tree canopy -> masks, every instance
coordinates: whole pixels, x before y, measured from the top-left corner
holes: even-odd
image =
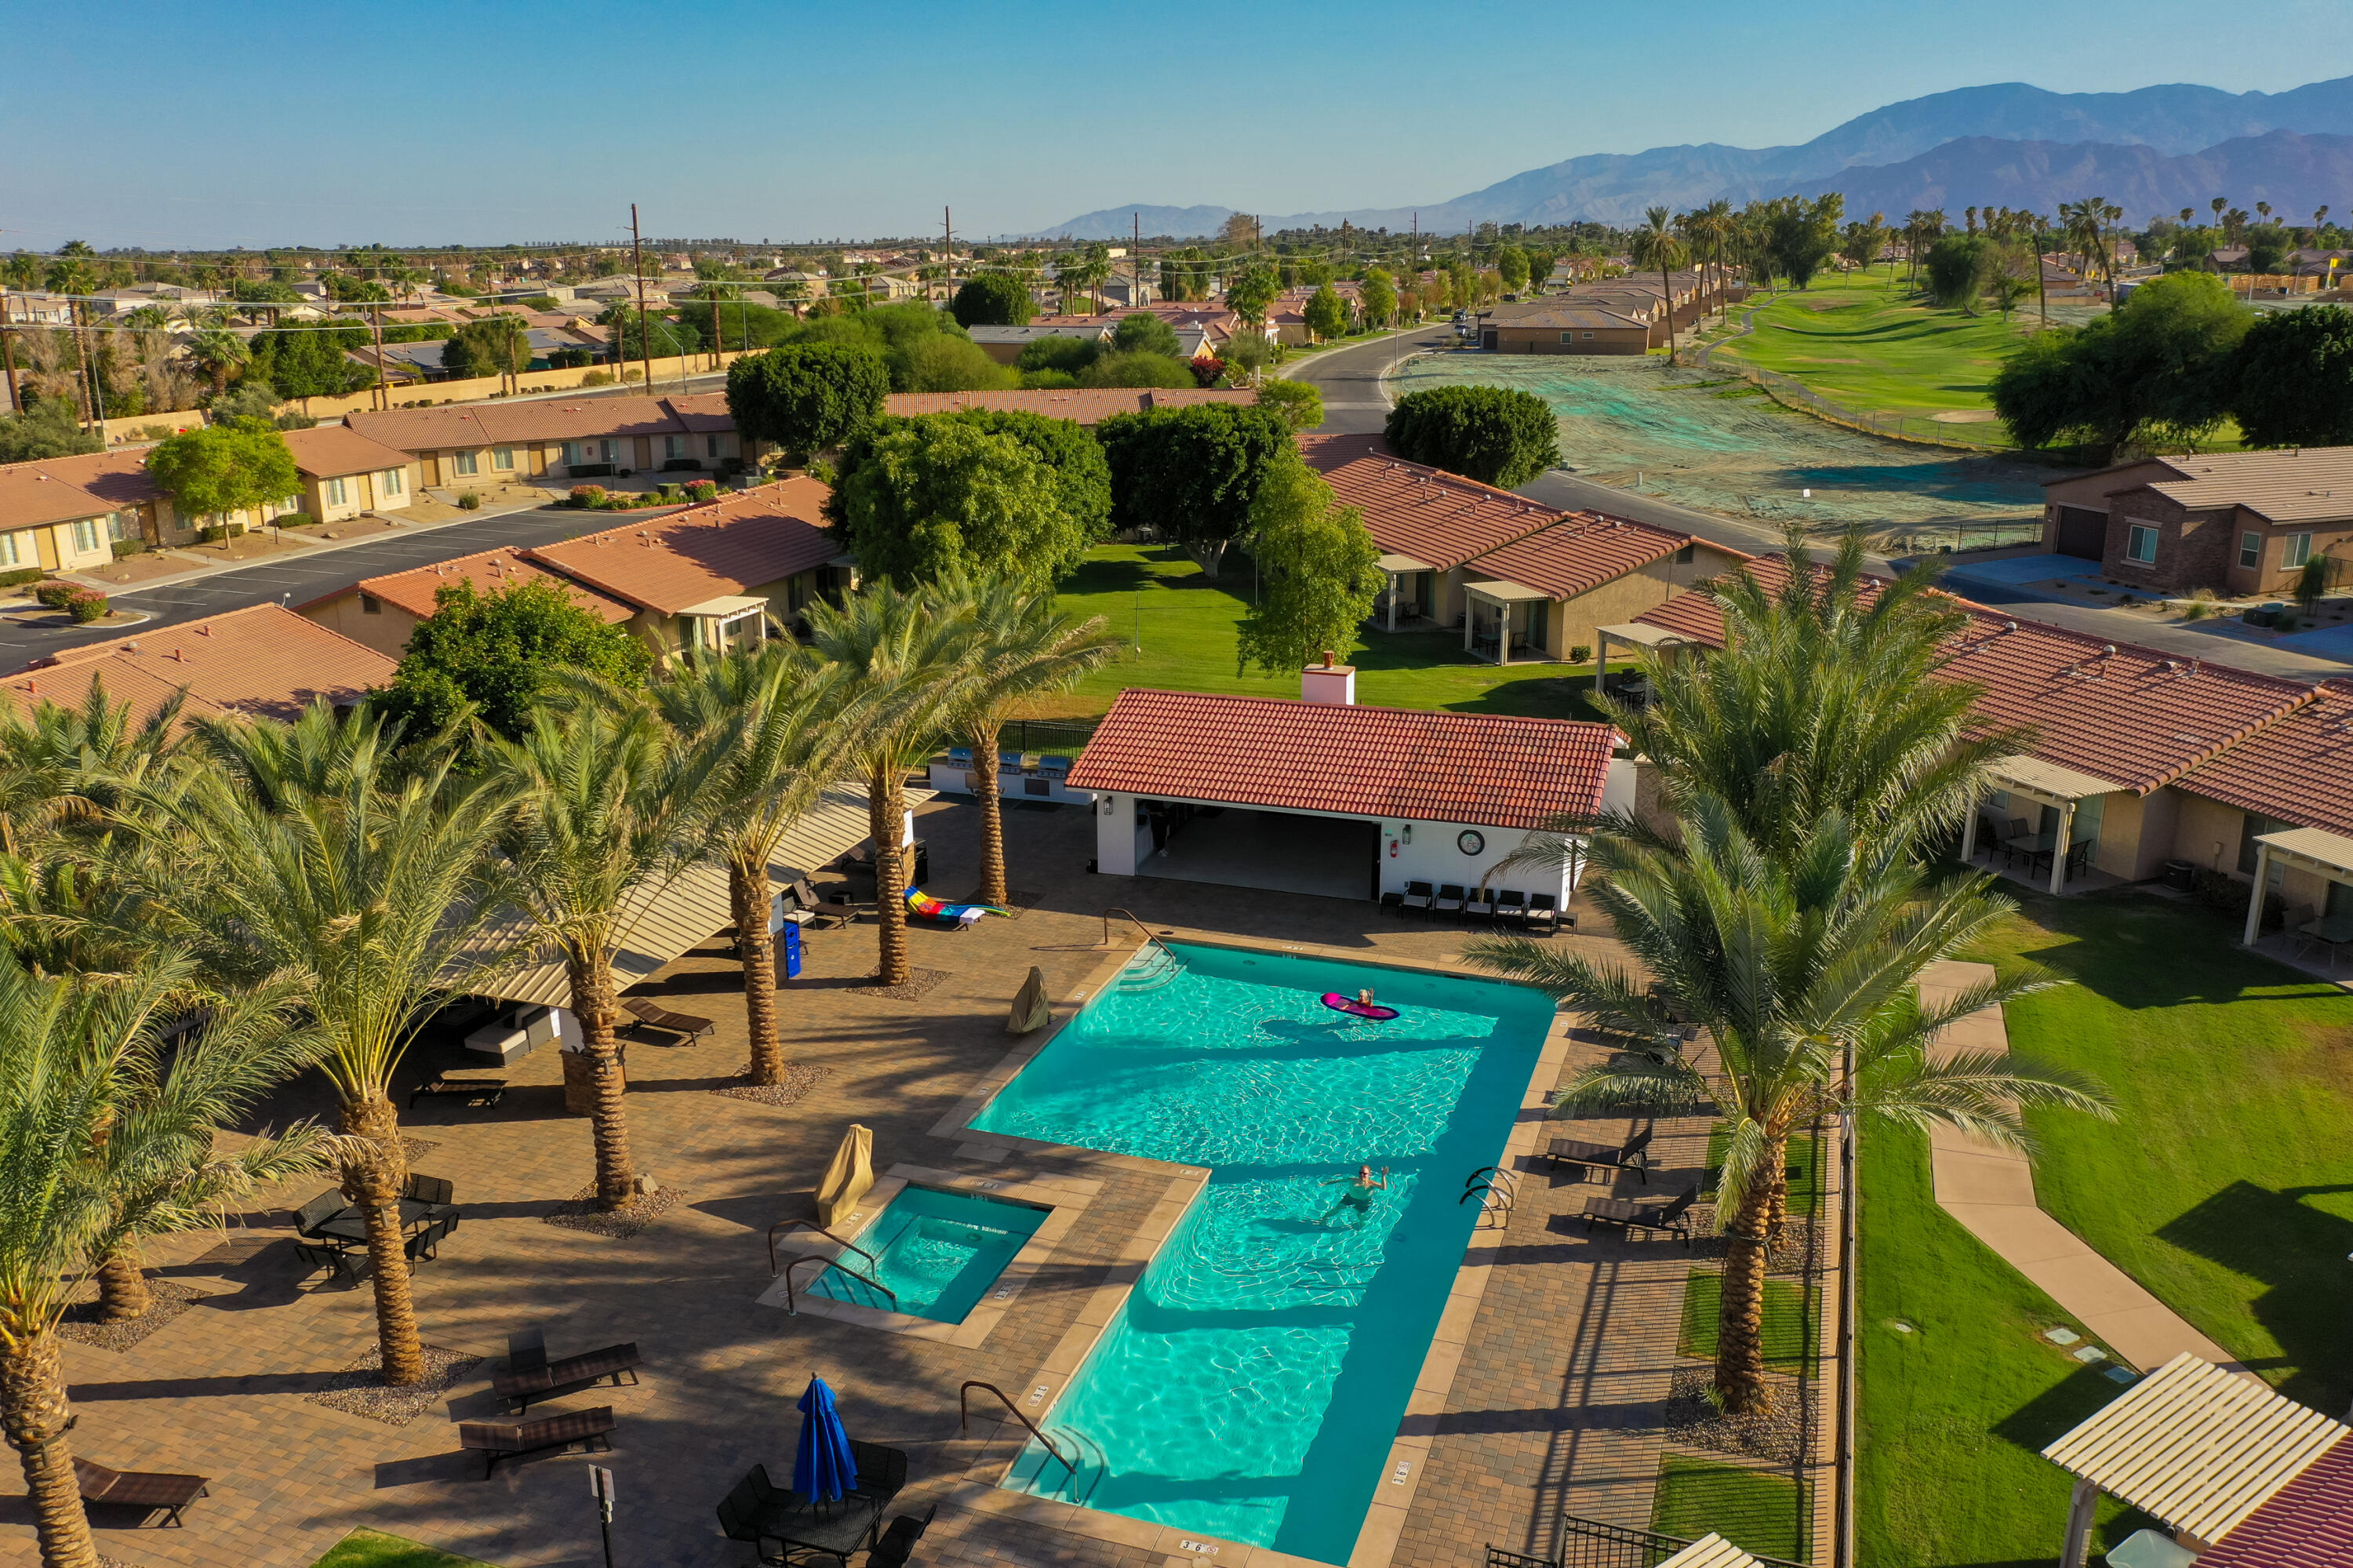
[[[952,416],[893,420],[858,442],[858,461],[843,471],[837,488],[848,541],[866,572],[908,588],[955,570],[988,575],[1013,574],[1043,588],[1077,567],[1090,540],[1083,526],[1063,505],[1061,480],[1053,466],[1016,438]]]
[[[1006,272],[986,272],[972,279],[959,288],[950,307],[956,322],[967,328],[976,325],[1025,325],[1036,313],[1026,283],[1020,277]]]
[[[16,462],[100,451],[104,444],[101,437],[79,427],[71,402],[57,398],[45,398],[30,404],[21,415],[0,415],[0,462]]]
[[[1548,404],[1530,393],[1496,387],[1440,387],[1407,395],[1391,410],[1385,425],[1384,440],[1400,457],[1507,489],[1523,483],[1558,462],[1557,421]]]
[[[1089,545],[1110,537],[1112,507],[1111,476],[1103,449],[1090,432],[1072,421],[1015,410],[966,409],[924,417],[919,421],[885,418],[867,426],[847,442],[839,461],[838,480],[828,513],[837,524],[846,524],[845,496],[853,478],[869,463],[878,438],[910,423],[955,422],[1016,441],[1054,472],[1059,503]]]
[[[375,383],[375,372],[348,358],[349,351],[370,345],[370,331],[359,325],[328,326],[306,325],[301,328],[269,331],[257,334],[250,346],[245,375],[270,384],[281,399],[342,396]]]
[[[795,344],[734,361],[729,367],[726,396],[738,431],[752,439],[774,442],[797,462],[843,442],[862,424],[880,416],[891,378],[881,355],[871,349],[825,344]]]
[[[1329,283],[1318,286],[1308,301],[1303,313],[1306,327],[1319,337],[1335,338],[1345,334],[1348,323],[1347,307]]]
[[[1238,673],[1253,662],[1270,674],[1296,671],[1325,651],[1345,651],[1353,644],[1359,624],[1369,615],[1382,583],[1378,549],[1356,508],[1339,506],[1331,486],[1293,450],[1282,451],[1268,464],[1249,514],[1249,540],[1262,577],[1258,607],[1241,625],[1238,647]]]
[[[2232,395],[2229,366],[2252,314],[2234,301],[2221,281],[2207,273],[2182,270],[2141,284],[2118,310],[2080,329],[2058,329],[2036,334],[2004,363],[1989,385],[1994,408],[2021,443],[2033,448],[2068,440],[2109,449],[2134,439],[2195,442],[2228,413]]]
[[[1214,574],[1226,546],[1245,531],[1260,484],[1278,454],[1295,451],[1289,427],[1274,409],[1212,404],[1113,417],[1095,427],[1110,468],[1113,524],[1118,528],[1150,527],[1181,545]]]
[[[1247,322],[1257,323],[1263,322],[1267,308],[1280,291],[1280,285],[1273,272],[1264,266],[1253,265],[1230,281],[1225,295],[1226,303]]]
[[[1322,424],[1324,417],[1320,390],[1314,383],[1270,376],[1258,387],[1259,406],[1276,410],[1293,431],[1311,429]]]
[[[288,500],[299,491],[299,473],[280,430],[262,419],[241,418],[169,437],[150,450],[145,463],[149,472],[172,499],[181,517],[220,516]]]
[[[519,317],[501,315],[468,323],[458,329],[443,345],[440,363],[454,376],[462,377],[500,376],[527,370],[533,354],[523,322]],[[285,390],[284,382],[279,381],[281,392]]]
[[[2339,305],[2320,305],[2264,314],[2249,326],[2232,358],[2233,408],[2246,443],[2257,447],[2353,445],[2353,311]]]
[[[1139,312],[1122,318],[1113,336],[1112,350],[1117,353],[1142,353],[1177,357],[1181,352],[1175,330],[1159,317],[1149,313]]]
[[[1102,354],[1076,375],[1075,385],[1085,387],[1152,387],[1189,388],[1198,385],[1187,362],[1167,355],[1146,352],[1113,352]]]
[[[391,684],[370,698],[379,711],[401,722],[409,738],[438,733],[471,704],[487,727],[512,741],[531,728],[533,707],[565,671],[594,674],[625,687],[638,683],[652,665],[652,650],[622,626],[608,624],[550,580],[540,577],[484,594],[464,579],[437,589],[435,613],[417,624]]]
[[[941,392],[1005,388],[1015,385],[1018,374],[995,361],[973,341],[960,334],[933,334],[905,351],[903,379],[894,367],[892,389],[920,392]]]

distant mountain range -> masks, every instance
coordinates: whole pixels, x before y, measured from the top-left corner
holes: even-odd
[[[1587,219],[1625,225],[1656,204],[1681,210],[1723,196],[1737,204],[1757,197],[1842,190],[1851,212],[1976,205],[2042,208],[2096,192],[2138,220],[2221,195],[2250,211],[2258,198],[2302,217],[2321,203],[2353,207],[2353,186],[2345,177],[2353,132],[2353,76],[2267,95],[2177,83],[2119,93],[2055,93],[2018,82],[1962,89],[1896,103],[1862,114],[1800,145],[1750,149],[1711,143],[1583,156],[1521,174],[1471,194],[1423,206],[1263,217],[1265,230],[1317,226],[1405,228],[1446,232],[1481,222],[1554,224]],[[1043,233],[1099,240],[1131,235],[1138,214],[1145,235],[1209,236],[1231,212],[1224,207],[1135,206],[1087,212]]]

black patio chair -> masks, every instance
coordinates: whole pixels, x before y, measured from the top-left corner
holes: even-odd
[[[1635,1232],[1662,1234],[1679,1237],[1688,1250],[1692,1245],[1692,1231],[1687,1213],[1698,1197],[1695,1185],[1662,1203],[1597,1197],[1587,1200],[1583,1216],[1588,1234],[1597,1224],[1615,1226],[1631,1236]]]
[[[1440,885],[1431,906],[1433,916],[1440,914],[1461,915],[1465,908],[1465,890],[1461,885]]]
[[[444,1238],[457,1228],[462,1217],[461,1211],[451,1209],[438,1215],[404,1243],[404,1252],[412,1268],[419,1260],[431,1260],[438,1257],[438,1246]]]
[[[411,1171],[406,1181],[401,1196],[406,1199],[434,1205],[446,1205],[454,1202],[454,1185],[449,1180],[420,1174]]]
[[[905,1568],[914,1543],[925,1531],[935,1515],[937,1506],[935,1501],[920,1520],[912,1515],[902,1515],[894,1520],[869,1553],[867,1568]]]
[[[1524,923],[1531,934],[1540,934],[1549,937],[1558,928],[1560,918],[1556,895],[1544,893],[1529,894]],[[1572,916],[1569,922],[1573,929],[1574,920]]]
[[[318,1226],[351,1206],[348,1201],[339,1190],[331,1190],[315,1196],[301,1206],[293,1214],[294,1227],[298,1235],[311,1237]]]
[[[870,1499],[879,1513],[905,1485],[908,1473],[908,1457],[903,1450],[851,1438],[849,1446],[857,1474],[856,1483],[846,1491],[845,1496]]]
[[[1498,891],[1495,907],[1495,917],[1499,925],[1525,928],[1527,921],[1527,896],[1520,890],[1507,888]]]
[[[1402,909],[1409,911],[1418,911],[1429,916],[1434,898],[1432,885],[1420,881],[1409,881],[1401,901]]]
[[[1482,919],[1493,924],[1496,918],[1496,906],[1494,894],[1482,886],[1474,886],[1467,892],[1464,903],[1464,913],[1467,918]]]
[[[786,1561],[783,1540],[769,1528],[793,1510],[793,1495],[772,1486],[764,1465],[754,1465],[718,1505],[718,1515],[724,1535],[731,1540],[753,1543],[762,1563],[781,1563]],[[773,1557],[762,1547],[763,1542],[775,1541],[778,1551]]]

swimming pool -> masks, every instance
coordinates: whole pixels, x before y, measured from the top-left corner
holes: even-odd
[[[846,1248],[838,1261],[888,1288],[888,1296],[839,1267],[824,1268],[810,1287],[810,1294],[954,1324],[960,1323],[1046,1219],[1048,1210],[975,1193],[953,1192],[909,1184],[853,1240],[874,1258],[872,1262]]]
[[[1008,1487],[1329,1563],[1346,1563],[1470,1238],[1477,1207],[1456,1202],[1467,1174],[1499,1159],[1553,1017],[1550,999],[1521,986],[1264,952],[1183,945],[1148,951],[1093,999],[971,1122],[974,1128],[1211,1167],[1210,1179],[1052,1409],[1045,1429],[1084,1459],[1074,1478],[1031,1443],[1005,1480]],[[1388,1023],[1362,1022],[1323,1008],[1319,994],[1368,987],[1403,1016]],[[1358,1161],[1390,1172],[1369,1208],[1327,1214]]]

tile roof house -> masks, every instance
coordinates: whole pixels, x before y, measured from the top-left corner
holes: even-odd
[[[2106,577],[2168,595],[2204,587],[2231,596],[2291,592],[2308,560],[2329,555],[2340,559],[2339,574],[2353,570],[2353,446],[2223,452],[2151,458],[2045,483],[2046,542],[2060,552],[2101,560]]]
[[[418,490],[417,468],[406,452],[374,440],[345,425],[324,425],[284,433],[301,481],[303,510],[322,522],[335,522],[371,511],[399,511],[413,504]]]
[[[79,703],[95,680],[112,696],[134,703],[142,717],[175,692],[185,691],[190,713],[231,713],[290,720],[316,699],[342,707],[356,704],[368,690],[390,681],[396,661],[277,605],[266,604],[78,647],[39,661],[0,681],[0,688],[16,701]]]
[[[1298,442],[1308,462],[1323,473],[1342,503],[1357,508],[1380,551],[1388,588],[1377,611],[1394,630],[1401,618],[1462,629],[1465,649],[1507,662],[1516,657],[1567,659],[1592,642],[1596,627],[1636,615],[1746,559],[1740,552],[1627,519],[1588,512],[1567,513],[1443,471],[1398,459],[1373,435],[1301,436]]]
[[[0,465],[0,573],[30,571],[64,572],[92,570],[112,562],[114,540],[164,540],[173,520],[171,503],[144,471],[144,453],[117,450]]]
[[[496,593],[526,581],[543,580],[561,586],[570,600],[610,625],[630,621],[641,607],[589,588],[534,559],[530,551],[494,549],[405,572],[367,578],[295,608],[303,616],[396,660],[403,656],[416,624],[436,612],[438,592],[462,580],[481,594]]]
[[[722,393],[687,396],[525,399],[443,408],[353,412],[344,423],[370,439],[411,455],[425,487],[465,487],[510,482],[562,484],[628,473],[693,470],[731,471],[746,465],[746,456]]]

